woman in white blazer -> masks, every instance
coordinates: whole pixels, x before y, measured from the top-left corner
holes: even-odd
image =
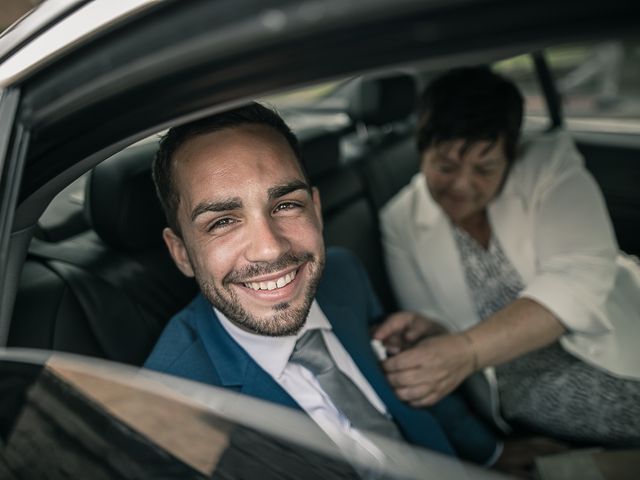
[[[640,268],[634,260],[619,252],[603,198],[568,133],[559,130],[521,141],[522,97],[514,85],[484,67],[456,69],[435,80],[423,94],[417,138],[422,159],[421,172],[384,207],[380,217],[387,265],[401,309],[418,312],[434,322],[408,316],[395,317],[379,329],[375,335],[396,353],[383,366],[399,397],[415,405],[432,405],[477,370],[497,379],[496,384],[505,420],[568,440],[617,445],[640,444]]]

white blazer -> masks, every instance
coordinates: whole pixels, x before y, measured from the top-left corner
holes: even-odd
[[[488,212],[493,233],[499,240],[506,254],[526,285],[520,296],[533,299],[552,311],[568,330],[560,340],[565,350],[591,364],[621,377],[640,378],[640,267],[629,257],[619,252],[602,194],[586,168],[569,134],[563,130],[523,141],[518,158],[512,167],[502,191],[490,204]],[[440,321],[454,331],[467,329],[480,321],[474,307],[448,218],[430,195],[424,176],[420,173],[381,210],[382,236],[388,270],[400,306]]]

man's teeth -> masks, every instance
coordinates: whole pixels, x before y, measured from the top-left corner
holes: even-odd
[[[281,288],[285,286],[291,282],[295,278],[296,272],[294,271],[275,280],[264,282],[250,282],[244,283],[245,287],[255,290],[273,290],[277,288]]]

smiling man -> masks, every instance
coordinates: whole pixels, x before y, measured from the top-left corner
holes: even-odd
[[[370,345],[369,325],[382,319],[382,312],[364,271],[354,256],[341,249],[324,249],[319,192],[311,187],[303,167],[296,138],[276,113],[256,103],[171,129],[163,139],[152,171],[169,226],[162,232],[167,246],[180,271],[196,279],[202,293],[170,321],[144,367],[237,391],[305,411],[338,445],[346,448],[353,441],[366,447],[368,438],[363,432],[371,431],[448,454],[455,453],[483,464],[495,454],[497,446],[494,436],[467,412],[461,401],[449,396],[431,410],[414,408],[398,399],[387,382]]]
[[[325,260],[321,234],[320,205],[317,191],[312,191],[300,168],[296,155],[283,135],[271,127],[257,124],[247,124],[196,136],[175,149],[173,166],[175,187],[180,194],[175,227],[164,229],[164,239],[179,268],[186,275],[195,277],[205,297],[232,323],[249,332],[260,335],[281,336],[296,334],[304,323],[315,293]],[[173,140],[171,133],[165,142]]]

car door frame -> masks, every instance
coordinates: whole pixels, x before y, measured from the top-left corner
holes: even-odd
[[[15,122],[18,113],[20,92],[18,88],[8,88],[0,91],[0,118],[4,119],[0,124],[0,289],[0,319],[10,316],[17,286],[17,282],[11,280],[16,270],[21,265],[22,255],[14,250],[18,244],[11,241],[11,233],[15,215],[15,209],[18,199],[21,179],[28,141],[28,137],[19,122]],[[0,346],[5,344],[8,333],[8,322],[0,322]]]

